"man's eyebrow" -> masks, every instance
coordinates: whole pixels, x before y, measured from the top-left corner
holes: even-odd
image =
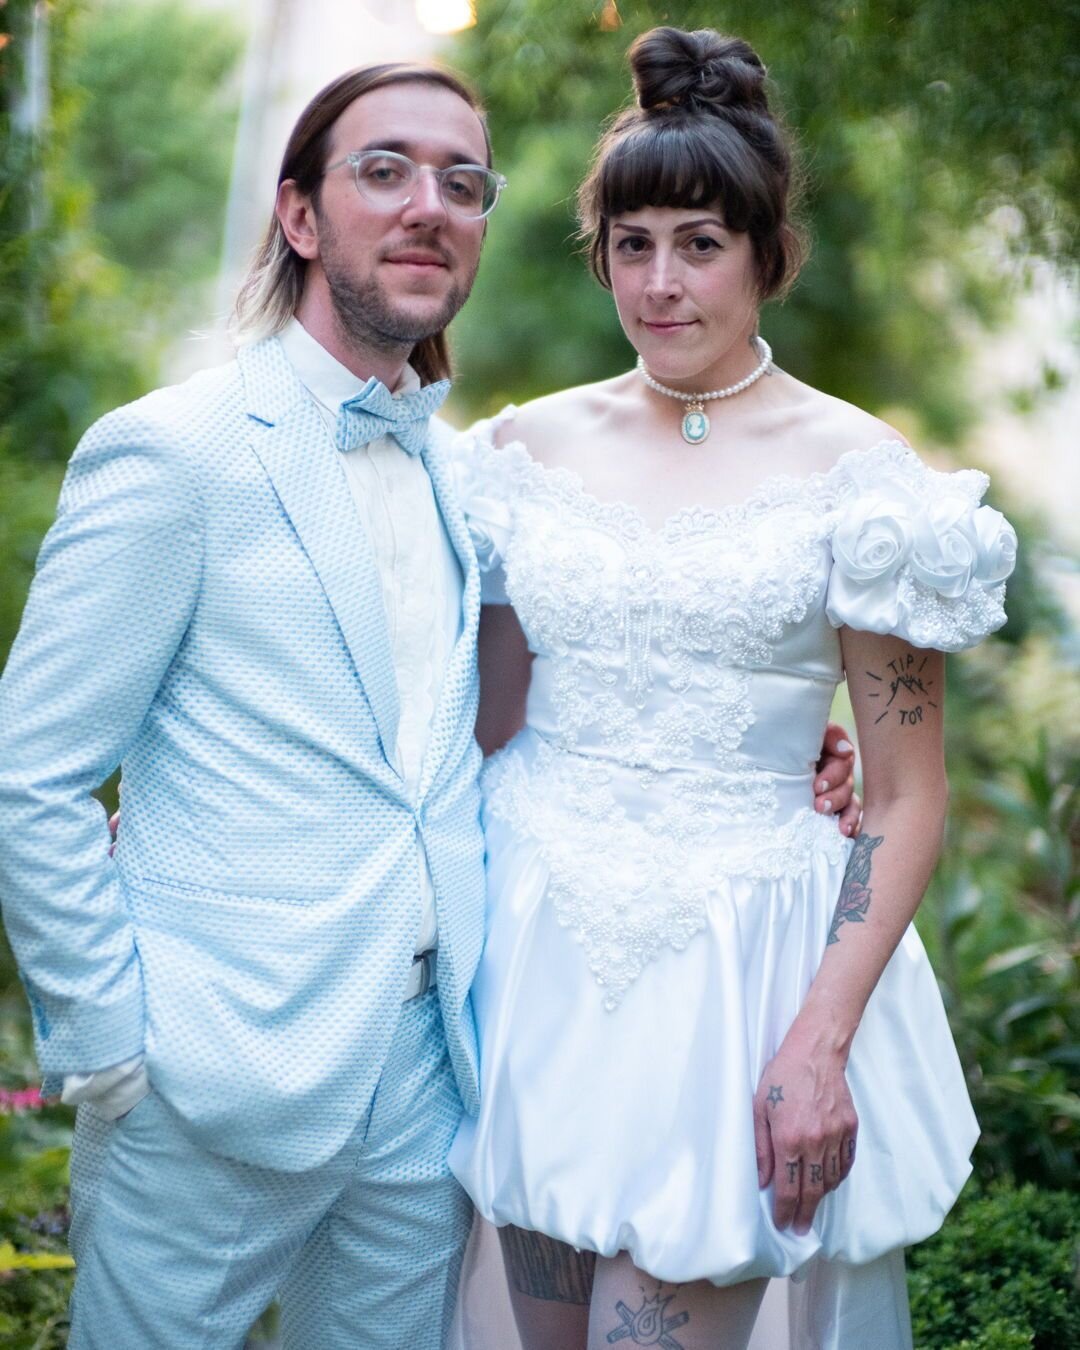
[[[359,147],[359,152],[363,153],[376,150],[381,150],[396,153],[413,159],[417,149],[408,142],[397,140],[389,140],[379,139]],[[482,163],[474,158],[470,152],[458,149],[451,149],[441,156],[446,166]]]

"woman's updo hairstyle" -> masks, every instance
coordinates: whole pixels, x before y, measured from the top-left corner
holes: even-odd
[[[749,234],[756,264],[759,296],[764,300],[783,294],[797,276],[806,251],[802,233],[789,217],[793,174],[791,151],[783,131],[769,110],[763,62],[746,42],[706,29],[689,32],[660,26],[636,38],[628,53],[638,104],[619,115],[600,140],[592,170],[578,191],[578,214],[592,269],[601,284],[610,289],[608,225],[614,216],[650,207],[705,208],[719,206],[728,229]]]

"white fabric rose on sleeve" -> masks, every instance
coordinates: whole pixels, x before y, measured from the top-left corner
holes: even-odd
[[[919,581],[947,598],[956,599],[966,592],[973,578],[978,558],[978,538],[974,522],[974,511],[966,498],[955,494],[928,502],[915,519],[913,548],[910,563],[912,572]]]
[[[886,633],[894,630],[898,620],[897,573],[909,560],[913,546],[913,514],[917,507],[915,500],[898,485],[887,491],[870,493],[856,500],[833,534],[834,565],[828,595],[828,614],[835,624],[846,623],[861,630]],[[833,619],[833,610],[845,616],[838,623]]]
[[[948,474],[930,471],[906,447],[889,464],[876,463],[874,482],[855,480],[861,490],[843,510],[832,535],[833,563],[826,603],[827,618],[836,628],[845,625],[858,630],[899,636],[919,647],[956,651],[972,645],[1005,623],[1003,583],[1015,567],[1017,548],[1016,532],[998,510],[977,505],[988,480],[971,470]]]
[[[1002,513],[988,506],[981,506],[974,514],[974,522],[978,543],[978,556],[975,572],[976,579],[986,586],[1002,583],[1011,575],[1016,566],[1018,543],[1016,532]]]

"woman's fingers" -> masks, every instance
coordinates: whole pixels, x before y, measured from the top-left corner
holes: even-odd
[[[775,1188],[774,1215],[777,1228],[792,1227],[796,1235],[803,1236],[810,1230],[818,1207],[825,1195],[837,1189],[850,1173],[854,1161],[857,1124],[840,1135],[821,1141],[819,1135],[816,1139],[772,1141],[776,1159],[774,1182]]]
[[[801,1158],[788,1151],[778,1154],[774,1177],[774,1221],[778,1229],[784,1229],[790,1226],[795,1218],[801,1198],[802,1178],[803,1167]]]
[[[839,722],[829,722],[825,729],[825,738],[821,746],[821,757],[818,761],[818,769],[825,768],[825,761],[831,759],[840,759],[845,761],[849,772],[855,762],[855,745]]]
[[[766,1104],[758,1097],[754,1103],[754,1132],[759,1188],[767,1187],[773,1177],[774,1167],[774,1156],[770,1130],[766,1117]]]
[[[839,817],[839,826],[842,833],[847,836],[853,838],[857,837],[861,827],[862,809],[862,801],[857,793],[852,792],[851,798],[841,811]]]
[[[854,1165],[856,1154],[857,1132],[853,1131],[845,1136],[841,1142],[839,1157],[841,1180],[846,1179]]]
[[[845,729],[838,724],[828,723],[820,756],[816,767],[814,780],[815,808],[820,812],[827,814],[845,812],[852,798],[854,790],[854,747]]]
[[[794,1231],[799,1237],[809,1232],[816,1211],[825,1193],[825,1158],[823,1153],[814,1158],[802,1160],[802,1180],[800,1196],[793,1220]]]
[[[838,791],[846,784],[849,793],[853,786],[854,763],[852,757],[825,755],[819,762],[815,772],[814,786],[816,795],[826,791]]]

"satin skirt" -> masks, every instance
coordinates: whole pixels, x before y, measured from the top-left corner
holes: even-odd
[[[873,993],[852,1047],[846,1075],[860,1121],[856,1165],[843,1185],[825,1198],[807,1235],[775,1229],[772,1190],[757,1185],[751,1102],[760,1076],[793,1021],[820,963],[843,875],[843,863],[812,855],[802,872],[766,882],[733,876],[709,896],[707,926],[680,951],[668,950],[649,964],[614,1011],[607,1011],[582,953],[547,899],[549,872],[539,844],[487,810],[489,935],[473,992],[481,1045],[481,1112],[463,1120],[451,1151],[450,1165],[484,1218],[497,1225],[512,1223],[610,1257],[623,1250],[653,1278],[677,1284],[703,1278],[723,1285],[761,1276],[810,1276],[817,1260],[864,1266],[936,1232],[968,1176],[977,1127],[933,973],[915,929],[908,930]]]

